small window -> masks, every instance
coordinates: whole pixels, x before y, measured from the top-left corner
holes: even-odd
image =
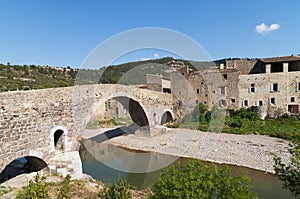
[[[199,102],[199,100],[196,100],[196,104],[200,103]]]
[[[223,95],[225,95],[225,88],[226,87],[222,86],[220,88],[220,93]]]
[[[249,85],[251,86],[250,87],[249,92],[256,92],[255,84],[253,83]]]
[[[198,89],[196,91],[198,95],[200,93],[200,89]]]
[[[263,106],[263,101],[261,100],[257,101],[256,102],[256,106]]]
[[[235,103],[235,99],[231,99],[231,102],[234,103]]]
[[[291,97],[291,102],[295,102],[295,97]]]
[[[224,79],[227,79],[227,74],[223,74]]]
[[[275,105],[276,103],[276,102],[275,98],[270,98],[270,103]]]
[[[220,100],[219,103],[219,105],[223,107],[226,106],[227,106],[227,101],[225,100]]]
[[[300,91],[300,82],[298,82],[297,85],[297,91]]]
[[[248,107],[249,103],[248,105],[248,100],[244,100],[243,102],[243,106],[246,107]]]
[[[271,84],[271,91],[276,92],[280,91],[279,90],[279,84],[278,83],[275,83]]]

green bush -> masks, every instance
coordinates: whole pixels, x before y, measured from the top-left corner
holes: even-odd
[[[34,180],[30,180],[29,183],[29,185],[24,187],[17,193],[16,198],[17,199],[44,199],[48,198],[48,191],[47,184],[44,182],[45,178],[44,176],[40,176],[40,175],[38,172],[37,174],[34,178]]]
[[[126,180],[122,180],[121,176],[120,178],[119,176],[118,179],[116,183],[112,184],[107,184],[104,189],[102,193],[101,194],[101,198],[106,199],[129,199],[131,198],[131,194],[129,188],[130,190],[130,185]]]
[[[254,109],[255,108],[242,108],[238,110],[233,112],[232,116],[234,117],[232,118],[236,118],[247,119],[251,121],[254,121],[259,120],[259,117],[257,113]]]
[[[61,184],[57,197],[57,199],[70,199],[72,195],[71,192],[72,185],[71,187],[70,182],[71,177],[68,173],[68,176],[67,174],[64,180]]]
[[[186,165],[179,163],[164,169],[159,178],[152,188],[153,194],[149,198],[158,199],[163,199],[176,198],[181,199],[190,198],[188,199],[199,198],[203,199],[214,198],[224,199],[233,198],[245,199],[254,198],[259,198],[256,194],[251,192],[251,179],[244,174],[240,174],[233,176],[230,169],[228,167],[222,168],[218,168],[214,165],[210,167],[206,165],[200,160],[190,159]]]

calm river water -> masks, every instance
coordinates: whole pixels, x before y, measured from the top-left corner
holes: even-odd
[[[89,140],[83,140],[82,146],[80,151],[83,167],[83,172],[88,174],[101,181],[106,182],[113,182],[120,176],[124,179],[126,179],[133,185],[141,189],[148,187],[156,181],[160,175],[161,169],[155,171],[154,167],[158,168],[169,163],[169,162],[178,161],[185,162],[187,158],[175,158],[177,157],[167,155],[150,152],[141,152],[128,150],[105,143],[99,143]],[[289,192],[281,188],[281,183],[274,175],[247,168],[228,165],[234,172],[245,172],[253,180],[254,186],[254,191],[258,193],[260,197],[267,199],[290,199],[294,198]]]

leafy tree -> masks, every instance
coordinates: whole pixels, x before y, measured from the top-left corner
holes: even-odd
[[[222,130],[225,118],[225,114],[224,110],[220,108],[216,105],[214,105],[213,107],[212,105],[211,115],[210,113],[211,120],[210,122],[208,131],[213,132],[221,132]]]
[[[274,158],[275,162],[274,168],[276,176],[282,181],[283,181],[283,188],[290,190],[296,198],[300,198],[300,152],[299,148],[297,148],[290,150],[291,155],[292,153],[291,161],[288,165],[284,164],[280,158],[278,157]]]
[[[232,113],[233,117],[238,117],[243,119],[247,119],[251,121],[255,121],[259,119],[259,117],[257,113],[254,109],[255,108],[242,108]]]
[[[190,159],[186,165],[179,163],[164,169],[156,183],[152,186],[153,195],[149,197],[154,199],[185,198],[201,198],[205,199],[212,198],[226,199],[231,198],[247,199],[252,198],[258,198],[257,194],[251,192],[251,179],[244,174],[240,174],[233,176],[230,169],[228,167],[222,168],[218,168],[214,165],[210,167],[206,165],[200,160]]]
[[[206,105],[201,102],[198,103],[199,116],[200,114],[199,119],[200,123],[201,122],[205,120],[205,113],[207,112],[207,108]]]

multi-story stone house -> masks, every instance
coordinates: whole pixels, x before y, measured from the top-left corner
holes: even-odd
[[[188,66],[184,66],[175,73],[171,75],[171,91],[178,99],[184,108],[195,106],[198,102],[202,102],[207,105],[209,109],[215,104],[228,109],[239,109],[245,107],[251,107],[253,106],[257,108],[262,118],[268,114],[271,118],[284,113],[298,114],[299,110],[300,96],[300,56],[286,56],[284,57],[279,57],[259,59],[234,59],[226,60],[226,63],[218,66],[209,67],[208,69],[196,71],[190,71]]]

